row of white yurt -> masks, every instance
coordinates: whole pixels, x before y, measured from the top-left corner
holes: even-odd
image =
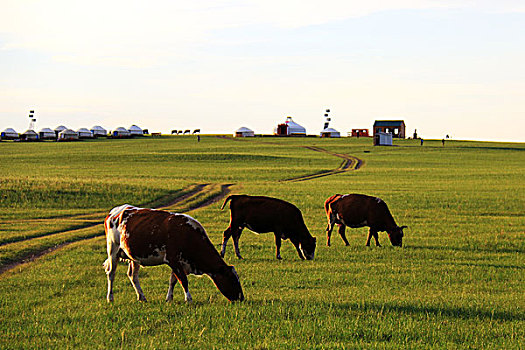
[[[332,128],[327,128],[322,131],[321,131],[320,135],[321,137],[336,138],[341,137],[340,134],[340,132]]]
[[[58,140],[62,141],[77,140],[79,139],[79,134],[75,131],[66,128],[59,132],[58,136]]]
[[[13,128],[6,128],[0,135],[1,139],[8,140],[21,139],[25,140],[48,139],[55,139],[57,138],[62,140],[67,139],[89,138],[101,136],[107,136],[107,130],[98,125],[94,126],[89,130],[86,128],[79,128],[76,132],[63,125],[59,125],[53,130],[49,128],[43,128],[37,133],[33,130],[29,130],[19,135]],[[117,128],[112,134],[113,136],[122,137],[136,136],[144,134],[144,130],[136,125],[132,125],[128,130],[122,127]]]
[[[107,130],[100,126],[96,125],[97,126],[93,126],[90,130],[95,137],[100,136],[107,136]]]
[[[33,130],[31,130],[29,129],[19,136],[21,140],[31,141],[38,140],[38,134]]]
[[[132,125],[128,130],[131,136],[142,136],[144,134],[143,129],[139,127],[136,125]]]
[[[39,132],[39,139],[43,139],[41,140],[48,139],[55,139],[56,137],[56,135],[54,131],[49,128],[42,128]]]
[[[93,138],[93,133],[89,130],[86,128],[81,128],[77,130],[77,131],[79,138]]]
[[[241,127],[234,132],[233,136],[236,137],[254,137],[254,131],[246,127]]]
[[[0,137],[3,139],[7,140],[18,139],[19,137],[19,135],[14,129],[10,128],[6,128],[5,130],[0,133]]]
[[[119,127],[114,130],[113,129],[112,136],[115,137],[129,137],[131,136],[130,132],[126,129],[122,127]]]

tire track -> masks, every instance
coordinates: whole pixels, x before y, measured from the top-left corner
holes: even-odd
[[[327,171],[296,177],[291,178],[280,181],[283,182],[293,182],[304,181],[314,179],[321,177],[339,174],[344,172],[357,170],[361,168],[364,163],[364,161],[354,156],[349,155],[345,154],[336,153],[316,146],[299,146],[313,151],[329,154],[343,159],[343,161],[339,167],[335,169]]]
[[[330,151],[320,147],[314,146],[292,146],[295,147],[299,147],[311,150],[316,152],[320,152],[328,154],[337,157],[344,159],[339,167],[335,169],[291,178],[280,180],[278,182],[293,182],[304,181],[326,176],[333,175],[341,173],[348,171],[352,171],[360,169],[364,164],[364,160],[351,155],[346,154],[342,154]],[[230,136],[220,135],[216,137],[218,138],[227,140],[238,141],[243,141],[240,139],[234,138]],[[262,141],[256,140],[261,143],[282,146],[282,144],[276,142],[266,141]]]

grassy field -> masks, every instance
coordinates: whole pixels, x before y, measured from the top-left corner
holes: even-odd
[[[31,262],[18,265],[0,274],[0,349],[52,348],[259,349],[347,349],[351,348],[408,349],[525,349],[525,143],[446,142],[426,140],[422,147],[414,140],[396,141],[394,147],[372,147],[370,139],[262,138],[235,140],[209,135],[197,143],[195,137],[168,137],[133,140],[101,140],[72,143],[26,143],[0,142],[0,270],[33,254],[61,247]],[[124,203],[152,207],[167,206],[171,210],[189,213],[204,225],[212,241],[218,245],[229,222],[229,212],[219,210],[223,200],[208,205],[210,200],[220,197],[227,188],[233,193],[273,196],[287,200],[301,208],[307,225],[318,242],[315,261],[301,261],[289,241],[282,242],[282,261],[276,261],[273,234],[255,235],[246,229],[239,244],[245,260],[236,260],[230,241],[225,260],[237,267],[246,298],[244,303],[229,303],[208,278],[189,277],[189,283],[194,302],[186,305],[181,287],[176,287],[173,304],[164,303],[170,271],[166,266],[141,269],[141,283],[149,303],[139,303],[128,280],[125,263],[117,269],[114,304],[105,303],[106,277],[101,264],[106,257],[102,220],[111,208]],[[324,200],[334,193],[363,193],[384,198],[398,224],[407,226],[403,249],[392,248],[385,233],[380,233],[381,248],[365,247],[367,229],[347,229],[350,246],[346,248],[334,231],[331,248],[326,247]],[[284,181],[339,168],[343,159],[305,147],[315,146],[333,153],[352,155],[365,161],[360,169],[301,181]]]

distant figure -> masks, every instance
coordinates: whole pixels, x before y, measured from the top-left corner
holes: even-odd
[[[424,141],[422,137],[420,140],[420,145],[423,146]]]
[[[442,139],[442,146],[445,146],[445,139]]]
[[[200,142],[200,136],[201,135],[197,134],[197,141]]]

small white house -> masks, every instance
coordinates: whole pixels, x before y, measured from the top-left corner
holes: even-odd
[[[144,134],[143,129],[139,127],[136,125],[132,125],[128,130],[131,136],[143,136]]]
[[[81,128],[77,130],[78,136],[80,139],[93,138],[93,135],[91,131],[86,128]]]
[[[241,127],[234,132],[233,136],[236,137],[254,137],[254,131],[246,127]]]
[[[97,126],[93,126],[90,130],[92,133],[94,137],[105,136],[107,136],[107,130],[100,126],[96,125]]]
[[[122,127],[118,127],[111,133],[112,137],[119,138],[123,138],[130,137],[130,132],[126,129]]]
[[[332,128],[327,128],[323,130],[322,130],[320,134],[321,137],[336,138],[342,137],[340,136],[340,132]]]
[[[19,139],[19,135],[14,129],[10,128],[7,128],[3,131],[2,131],[0,135],[2,139],[7,140]]]
[[[49,128],[42,128],[39,132],[39,137],[41,140],[50,139],[55,139],[56,137],[56,135],[54,131]]]
[[[79,138],[78,133],[73,130],[69,129],[65,129],[61,131],[60,131],[58,135],[58,140],[61,141],[67,141],[78,140]]]
[[[391,133],[387,133],[379,132],[374,136],[374,145],[387,146],[393,146],[392,135]]]

